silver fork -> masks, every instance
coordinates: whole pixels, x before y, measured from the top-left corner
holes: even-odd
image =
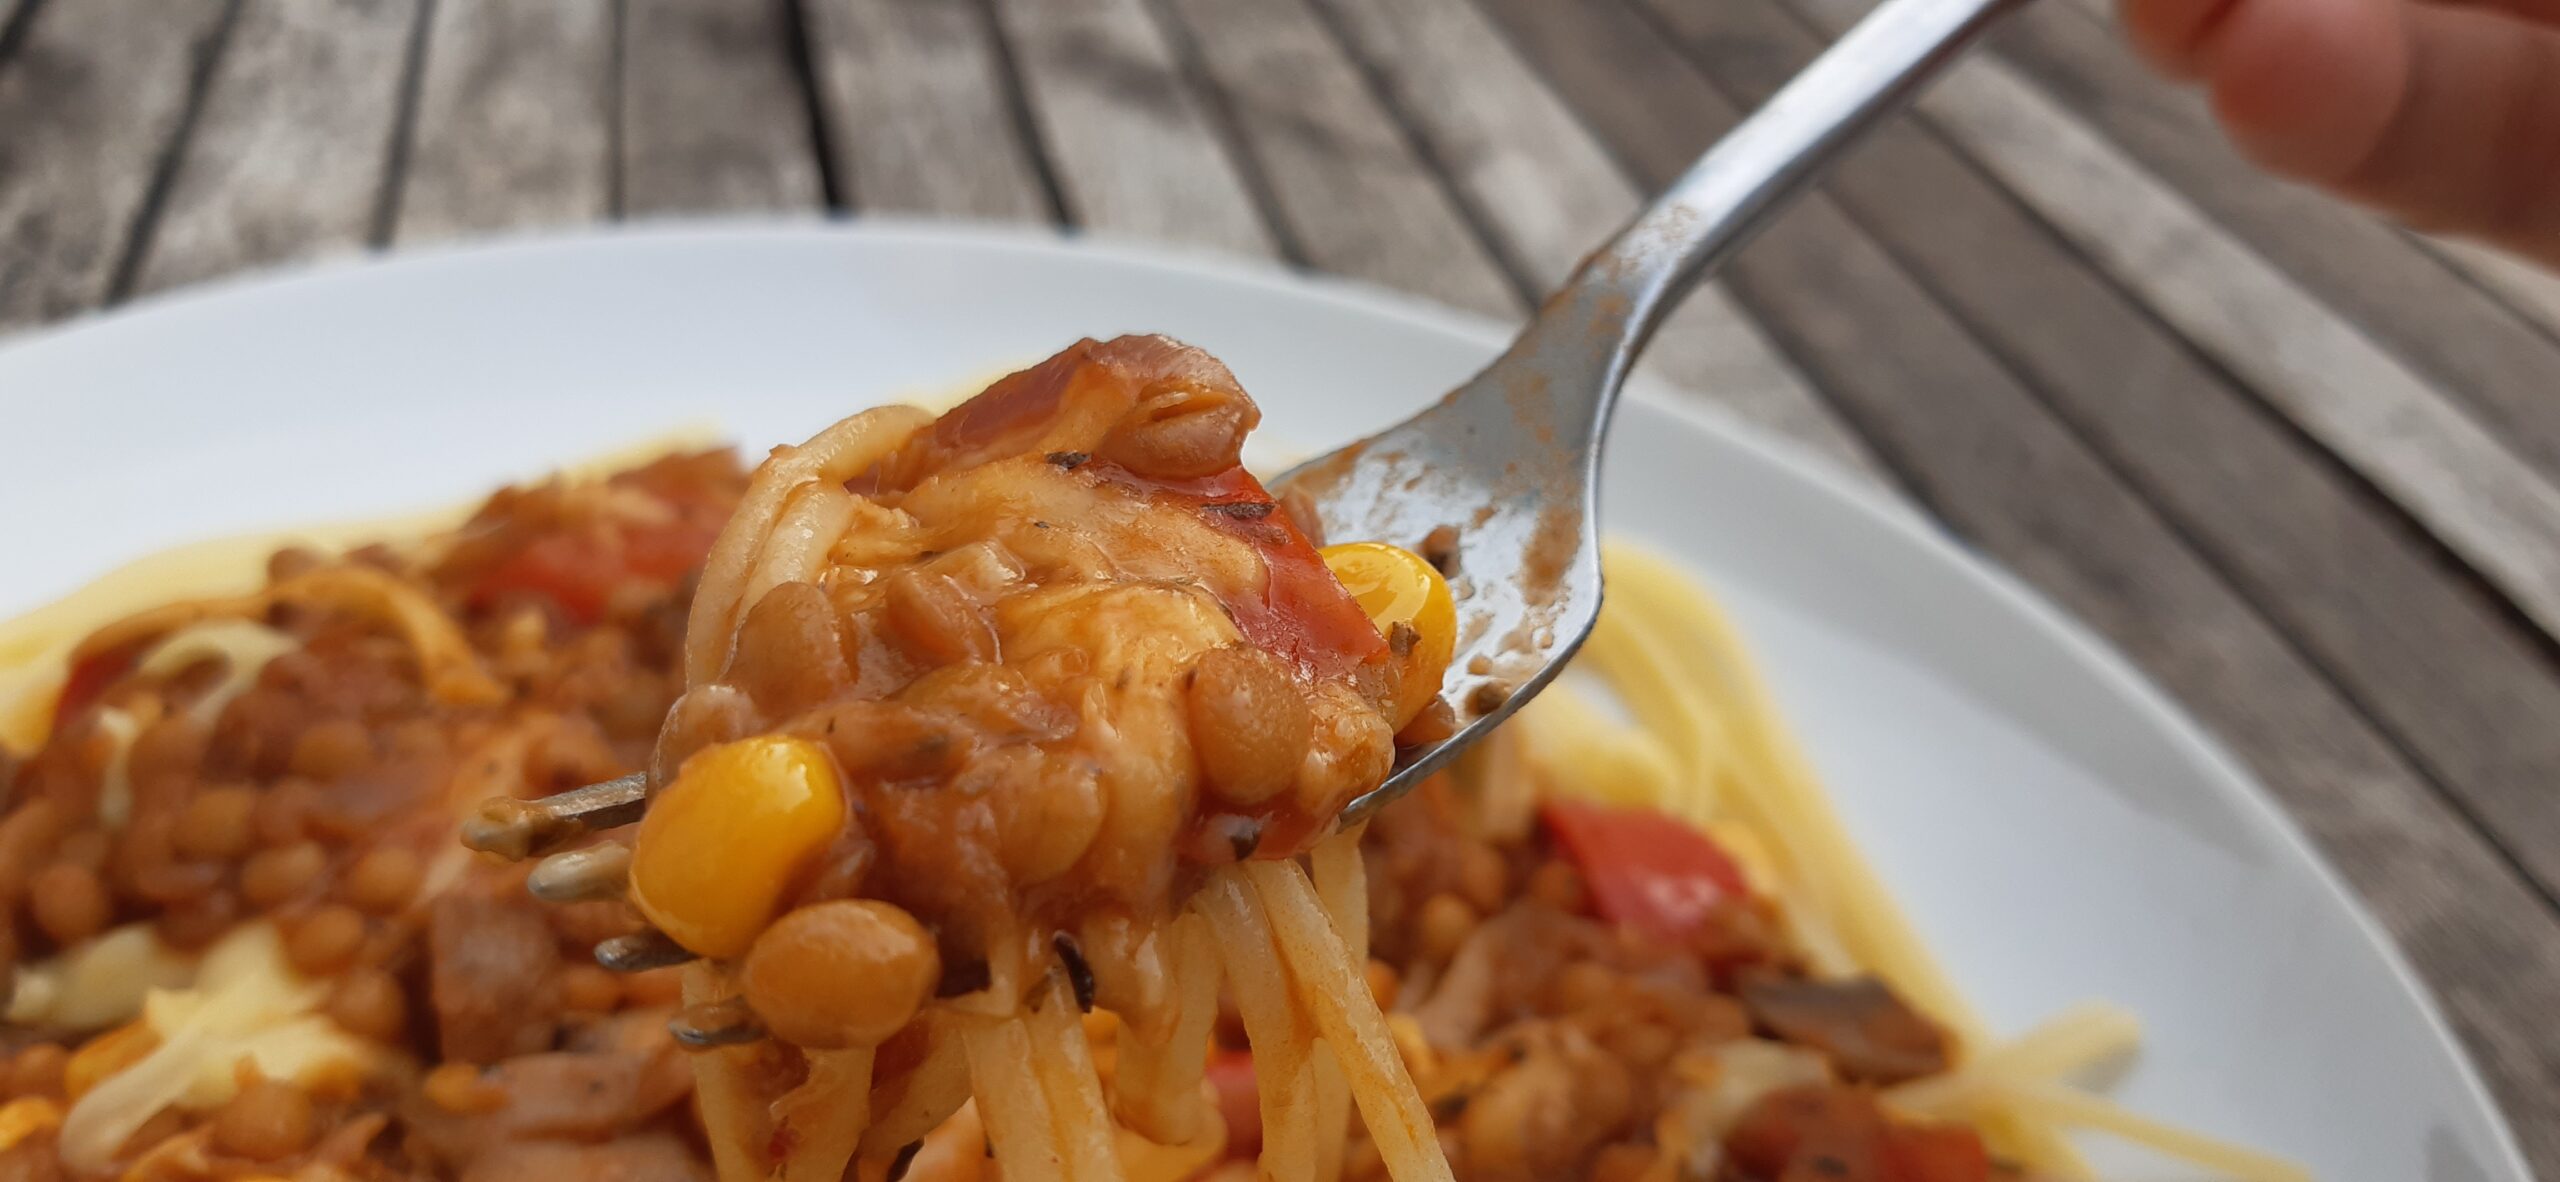
[[[1460,638],[1444,689],[1462,724],[1448,739],[1408,755],[1388,781],[1345,806],[1345,821],[1360,819],[1400,796],[1516,711],[1557,675],[1594,626],[1602,599],[1596,495],[1603,440],[1623,381],[1661,318],[1857,137],[2024,0],[1886,0],[1713,147],[1626,227],[1586,259],[1491,365],[1414,418],[1288,471],[1278,486],[1307,495],[1322,514],[1328,537],[1388,540],[1414,547],[1444,526],[1455,529],[1454,548],[1444,565],[1459,600]]]
[[[1409,753],[1389,780],[1345,806],[1345,821],[1364,818],[1452,759],[1550,683],[1591,631],[1601,603],[1596,489],[1603,437],[1625,377],[1661,317],[1854,139],[2024,0],[1887,0],[1718,143],[1616,236],[1585,260],[1493,364],[1431,407],[1398,425],[1298,466],[1275,485],[1310,496],[1330,537],[1387,540],[1417,548],[1446,526],[1446,560],[1459,601],[1460,637],[1445,688],[1461,723],[1447,739]],[[627,851],[612,845],[550,853],[640,816],[645,780],[636,774],[536,801],[492,800],[464,827],[467,844],[516,859],[548,853],[529,880],[533,894],[554,902],[619,894]],[[659,933],[645,932],[600,944],[596,958],[607,968],[632,972],[682,962],[691,955]],[[703,1046],[756,1037],[733,1009],[700,1008],[673,1023],[678,1037]]]

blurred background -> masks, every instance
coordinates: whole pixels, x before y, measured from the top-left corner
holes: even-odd
[[[2257,174],[2221,143],[2199,98],[2155,82],[2122,47],[2100,0],[2045,0],[1871,143],[1677,316],[1652,350],[1655,373],[1904,497],[2107,635],[2248,761],[2369,902],[2443,1000],[2544,1171],[2560,1171],[2560,909],[2560,487],[2560,281],[2482,249],[2420,237]],[[1588,247],[1860,12],[1858,0],[0,0],[0,343],[42,325],[243,271],[479,238],[671,217],[923,216],[995,220],[1244,257],[1355,278],[1498,318],[1514,319]]]

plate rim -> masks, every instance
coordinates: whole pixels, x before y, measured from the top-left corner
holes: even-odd
[[[147,331],[151,320],[181,315],[278,288],[381,279],[385,273],[467,264],[488,256],[603,249],[628,241],[766,242],[804,236],[876,239],[910,245],[1098,257],[1122,266],[1201,276],[1283,298],[1319,300],[1496,352],[1510,339],[1515,323],[1351,277],[1201,248],[1040,224],[884,214],[675,217],[507,232],[404,247],[379,247],[227,275],[0,334],[0,374],[25,355],[96,336]],[[2092,673],[2225,797],[2235,799],[2260,830],[2303,864],[2334,906],[2342,908],[2453,1064],[2465,1098],[2485,1116],[2500,1164],[2517,1179],[2534,1178],[2514,1128],[2432,989],[2393,936],[2274,794],[2216,735],[2102,635],[1997,561],[1974,551],[1922,508],[1847,474],[1834,459],[1720,408],[1701,395],[1640,377],[1630,382],[1625,395],[1717,439],[1953,569],[1968,585],[1995,599]]]

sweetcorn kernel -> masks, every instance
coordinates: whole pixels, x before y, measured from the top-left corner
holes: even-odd
[[[784,892],[802,865],[839,835],[847,810],[835,766],[823,747],[805,739],[765,736],[708,747],[686,760],[675,779],[651,801],[636,837],[630,872],[630,899],[648,920],[689,951],[715,959],[742,955],[782,908]]]

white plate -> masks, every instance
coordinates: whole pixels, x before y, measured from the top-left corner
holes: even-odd
[[[1262,402],[1277,437],[1317,444],[1384,426],[1471,372],[1503,336],[1488,323],[1341,284],[1003,232],[866,224],[652,230],[425,254],[184,295],[0,347],[0,397],[16,438],[0,499],[0,613],[31,606],[138,552],[207,535],[448,502],[551,464],[706,417],[755,445],[799,437],[859,405],[983,378],[1085,335],[1167,331],[1221,355]],[[2016,583],[1967,556],[1904,509],[1725,421],[1641,398],[1626,409],[1609,466],[1608,522],[1701,570],[1730,601],[1855,830],[1953,972],[1998,1028],[2013,1031],[2083,997],[2113,997],[2144,1015],[2150,1038],[2115,1094],[2142,1110],[2307,1160],[2324,1179],[2526,1180],[2515,1145],[2430,1003],[2373,925],[2240,769],[2110,650]],[[2122,1178],[2175,1176],[2158,1163],[2106,1154]]]

